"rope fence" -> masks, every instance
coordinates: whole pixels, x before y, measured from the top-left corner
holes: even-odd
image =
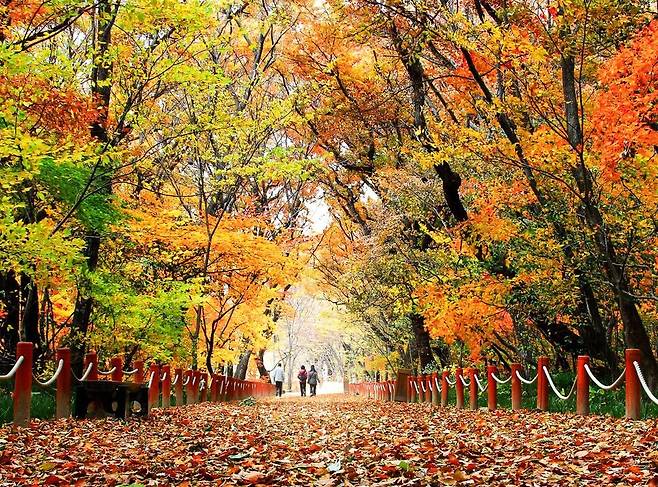
[[[448,406],[449,389],[455,389],[456,408],[465,408],[465,394],[468,393],[469,405],[470,409],[478,409],[478,396],[487,392],[487,408],[494,411],[497,407],[497,385],[510,382],[511,406],[513,410],[521,409],[523,385],[531,385],[536,383],[537,409],[545,411],[549,410],[549,397],[551,393],[560,400],[567,401],[576,397],[576,413],[587,416],[590,412],[590,384],[606,391],[625,386],[626,419],[640,419],[643,394],[654,404],[658,405],[658,398],[647,383],[641,369],[641,352],[637,349],[626,349],[625,354],[626,365],[621,374],[612,384],[606,385],[596,378],[589,365],[590,357],[579,355],[576,367],[576,376],[568,391],[558,388],[550,372],[549,359],[544,356],[537,358],[537,372],[532,379],[525,378],[522,366],[517,363],[511,364],[509,377],[502,379],[497,375],[498,370],[497,366],[486,366],[486,378],[475,368],[456,368],[453,373],[447,371],[418,375],[411,375],[407,372],[400,371],[397,381],[375,382],[364,382],[349,384],[346,393],[357,394],[376,400],[429,403],[436,406]]]
[[[52,376],[43,382],[33,373],[33,344],[29,342],[18,342],[16,350],[16,360],[8,373],[0,376],[0,381],[13,381],[13,424],[21,426],[27,425],[31,417],[32,386],[55,387],[55,419],[71,417],[71,407],[74,386],[79,388],[96,383],[115,384],[138,384],[137,388],[130,386],[131,390],[144,389],[148,399],[148,410],[160,407],[166,408],[171,406],[173,395],[177,405],[194,404],[209,401],[215,402],[240,400],[250,396],[259,397],[274,395],[274,385],[268,382],[258,381],[247,381],[218,374],[210,374],[197,370],[172,369],[170,365],[151,364],[145,373],[144,360],[135,360],[133,370],[123,370],[122,357],[114,357],[110,359],[110,366],[108,370],[99,370],[97,353],[92,351],[86,354],[83,363],[83,374],[79,377],[74,373],[71,362],[71,351],[67,348],[57,349],[55,359],[56,368]],[[131,378],[130,382],[125,382],[123,378]],[[392,383],[388,390],[393,391]]]
[[[64,362],[61,358],[58,362],[58,365],[56,370],[52,377],[49,380],[42,382],[33,373],[33,377],[36,383],[43,387],[48,387],[52,385],[57,379],[62,371],[64,366]]]

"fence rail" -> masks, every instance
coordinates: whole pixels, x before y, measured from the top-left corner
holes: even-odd
[[[217,374],[210,374],[197,370],[175,368],[173,372],[170,365],[151,364],[146,375],[144,371],[145,362],[140,360],[134,361],[134,370],[124,371],[121,357],[112,357],[108,371],[99,370],[97,353],[93,351],[85,355],[83,374],[80,378],[76,377],[71,368],[71,351],[67,348],[57,349],[55,358],[56,370],[54,374],[42,382],[33,375],[33,344],[29,342],[20,342],[17,346],[15,363],[8,374],[0,375],[0,380],[13,380],[13,424],[24,425],[29,422],[31,415],[31,400],[33,383],[46,387],[55,386],[55,418],[65,418],[71,416],[71,404],[74,380],[77,383],[99,380],[99,376],[106,376],[109,381],[122,382],[125,376],[131,378],[133,383],[148,385],[148,409],[159,407],[161,401],[163,409],[171,406],[171,395],[175,396],[177,405],[192,404],[209,401],[213,402],[239,400],[249,396],[262,397],[274,394],[274,385],[268,382],[242,380]]]
[[[589,356],[578,356],[576,376],[568,394],[564,394],[558,390],[551,376],[548,357],[543,356],[538,358],[536,373],[532,379],[525,377],[521,364],[515,363],[511,364],[509,377],[503,379],[498,376],[498,368],[494,366],[486,366],[486,382],[480,378],[478,368],[455,368],[453,381],[447,371],[408,377],[401,385],[397,381],[352,383],[348,385],[347,393],[358,394],[377,400],[392,401],[396,397],[403,397],[408,402],[425,402],[444,407],[448,405],[448,390],[454,387],[456,394],[456,408],[465,408],[465,388],[468,389],[469,409],[478,409],[478,395],[487,393],[487,408],[494,411],[497,407],[497,386],[511,381],[511,406],[513,410],[521,409],[522,385],[537,383],[536,403],[538,409],[547,411],[549,407],[549,397],[551,390],[558,399],[567,400],[576,394],[576,413],[587,416],[590,411],[590,382],[603,390],[609,390],[617,388],[624,384],[625,394],[626,418],[633,419],[640,419],[641,415],[642,391],[652,403],[658,404],[658,400],[645,381],[640,367],[641,353],[638,349],[626,349],[625,354],[626,366],[620,377],[610,385],[605,385],[594,376],[589,366]]]

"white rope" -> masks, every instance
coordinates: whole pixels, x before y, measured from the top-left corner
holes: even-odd
[[[522,382],[529,385],[530,384],[534,383],[537,380],[538,376],[536,373],[535,377],[531,380],[527,380],[523,378],[520,374],[518,370],[517,369],[516,374],[517,378]]]
[[[413,384],[417,394],[419,393],[419,389],[417,384],[416,381],[412,381]]]
[[[468,382],[464,379],[463,375],[459,375],[461,376],[458,376],[464,386],[469,387],[470,385],[470,379]]]
[[[477,375],[474,376],[474,377],[476,381],[478,388],[480,392],[484,392],[488,387],[488,381],[487,384],[484,386],[483,387]]]
[[[155,376],[155,371],[152,371],[150,375],[150,377],[148,383],[148,388],[150,389]]]
[[[107,371],[104,371],[98,370],[98,373],[102,375],[108,376],[115,372],[116,370],[116,365],[115,367],[111,367],[113,368]]]
[[[197,378],[195,374],[192,374],[192,386],[194,386]]]
[[[163,375],[161,376],[160,381],[162,382],[166,380],[168,375],[166,371],[165,371]]]
[[[430,377],[428,381],[428,386],[431,392],[435,391],[433,389],[432,382],[433,382]]]
[[[435,384],[437,388],[437,392],[441,393],[441,386],[439,385],[439,381],[438,377],[435,377],[434,380]]]
[[[422,380],[419,382],[421,383],[421,387],[424,394],[426,391],[425,382],[426,381]]]
[[[203,391],[205,388],[205,381],[206,380],[202,379],[200,381],[200,389],[198,390]]]
[[[570,392],[566,396],[561,394],[557,389],[554,384],[551,376],[546,366],[543,366],[543,370],[544,374],[548,380],[549,384],[553,390],[553,391],[560,399],[564,400],[568,400],[571,396],[575,390],[577,379],[578,378],[574,379]]]
[[[48,381],[44,382],[39,381],[39,380],[35,375],[34,378],[38,384],[44,387],[46,387],[52,385],[57,379],[63,369],[64,364],[64,360],[61,358],[58,362],[58,366],[54,374]]]
[[[641,384],[645,392],[651,401],[658,405],[658,398],[656,398],[648,386],[644,378],[641,370],[639,365],[637,361],[634,361],[633,364]]]
[[[73,375],[76,380],[80,382],[87,380],[87,379],[91,372],[95,363],[92,362],[88,364],[87,368],[83,374],[81,378],[77,378],[74,373]]]
[[[133,375],[137,373],[139,369],[132,369],[134,370],[127,371],[123,371],[123,374],[127,376],[129,376]]]
[[[191,376],[187,375],[189,376],[187,378],[183,380],[182,384],[183,386],[187,386],[190,381],[191,377]]]
[[[180,377],[180,375],[178,374],[176,374],[171,384],[172,387],[176,385]]]
[[[446,375],[446,381],[449,385],[450,386],[454,386],[456,383],[456,378],[455,381],[450,381],[450,380]]]
[[[588,364],[584,364],[585,370],[592,381],[600,388],[604,390],[609,390],[613,389],[618,386],[620,382],[624,379],[626,370],[625,367],[621,374],[611,385],[607,386],[599,381],[593,374]]]
[[[495,374],[496,373],[491,373],[492,377],[497,383],[502,384],[509,382],[511,380],[512,376],[510,375],[507,379],[503,380],[499,379]]]
[[[389,391],[392,393],[394,390],[394,385],[390,383],[389,384]]]
[[[7,380],[12,378],[15,374],[23,362],[25,357],[21,355],[17,360],[13,367],[12,368],[8,373],[4,375],[0,375],[0,380]]]

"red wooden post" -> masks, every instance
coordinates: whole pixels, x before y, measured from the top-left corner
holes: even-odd
[[[211,375],[210,396],[210,401],[212,402],[216,402],[217,400],[217,387],[218,385],[217,374],[213,374]]]
[[[438,406],[440,402],[439,384],[438,379],[438,373],[434,371],[431,375],[432,387],[432,403],[434,406]]]
[[[433,388],[432,379],[432,374],[430,373],[425,376],[425,385],[426,389],[425,394],[425,402],[432,404],[432,392]]]
[[[476,377],[477,369],[473,368],[469,368],[468,373],[470,381],[469,398],[469,405],[471,410],[478,410],[478,386],[475,377]]]
[[[461,379],[463,375],[463,370],[461,367],[456,369],[455,373],[456,399],[456,406],[459,410],[464,408],[464,386]]]
[[[166,408],[170,407],[171,399],[171,383],[172,379],[171,376],[171,365],[163,365],[161,371],[163,376],[162,383],[162,407]]]
[[[589,356],[578,356],[577,363],[577,379],[576,402],[577,414],[584,415],[588,415],[590,410],[589,401],[589,377],[585,369],[585,365],[589,363]]]
[[[184,377],[186,382],[185,389],[185,404],[193,404],[194,397],[193,396],[193,370],[185,370]]]
[[[549,398],[548,381],[545,373],[543,369],[544,365],[548,370],[549,362],[548,356],[541,356],[538,358],[537,373],[538,374],[537,381],[537,408],[546,412],[549,408]]]
[[[113,357],[110,361],[110,369],[114,369],[110,376],[112,381],[121,382],[123,378],[123,373],[122,368],[123,366],[121,357]]]
[[[134,382],[138,384],[140,384],[144,383],[144,361],[142,360],[137,360],[134,362],[134,366],[136,371],[134,375]]]
[[[202,376],[200,370],[195,370],[194,373],[194,379],[195,377],[194,386],[194,399],[195,403],[199,403],[200,401],[200,386]]]
[[[15,373],[14,378],[13,417],[14,425],[21,426],[25,426],[30,420],[31,397],[32,389],[32,372],[33,344],[30,342],[18,342],[16,350],[16,359],[22,356],[23,361]]]
[[[148,399],[148,406],[149,410],[159,407],[160,378],[159,371],[159,366],[156,364],[151,364],[149,369],[149,373],[148,375],[150,383],[149,382]]]
[[[625,378],[626,388],[625,392],[626,404],[626,419],[640,419],[641,413],[641,385],[636,371],[633,362],[636,362],[640,363],[641,357],[641,351],[638,349],[626,349],[625,354],[625,363],[626,367]]]
[[[225,401],[226,399],[226,385],[225,381],[226,381],[225,377],[221,374],[219,374],[218,377],[218,401]]]
[[[209,385],[208,379],[208,375],[207,373],[203,373],[200,377],[203,382],[200,386],[200,388],[203,383],[203,389],[200,389],[200,402],[205,402],[207,401]]]
[[[175,386],[175,390],[176,406],[180,406],[184,404],[183,385],[184,377],[182,368],[176,368],[175,373],[177,378]]]
[[[71,360],[71,352],[69,348],[59,348],[56,352],[56,363],[58,364],[61,359],[64,365],[56,381],[56,419],[65,418],[69,418],[71,411],[72,385]]]
[[[448,403],[448,390],[449,386],[447,378],[450,372],[446,371],[442,371],[441,386],[441,405],[442,407],[446,407]]]
[[[425,378],[424,374],[421,374],[417,376],[418,391],[418,402],[421,403],[425,401],[425,394],[424,390],[425,384],[424,385],[425,379]]]
[[[511,367],[511,399],[512,409],[515,410],[521,409],[522,405],[522,385],[520,380],[516,374],[522,372],[522,368],[521,364],[517,363],[512,363],[510,367]]]
[[[90,363],[93,364],[92,368],[88,376],[87,375],[87,380],[92,381],[98,381],[98,359],[97,355],[95,351],[91,351],[85,355],[84,364],[84,371],[86,371]]]
[[[412,389],[413,389],[412,381],[412,377],[411,375],[407,377],[407,402],[411,403],[412,401],[413,403],[413,393]]]
[[[497,370],[496,366],[490,365],[487,368],[488,399],[487,404],[490,411],[496,410],[497,406],[497,383],[493,377],[493,375]]]

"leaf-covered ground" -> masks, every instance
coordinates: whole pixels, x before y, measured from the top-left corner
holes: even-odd
[[[149,419],[124,422],[114,420],[34,422],[31,427],[12,432],[9,427],[0,428],[0,485],[233,485],[365,485],[369,486],[402,485],[658,485],[658,422],[633,422],[608,418],[526,412],[458,411],[454,409],[433,409],[427,405],[373,402],[340,396],[259,401],[256,405],[207,404],[156,411]]]

